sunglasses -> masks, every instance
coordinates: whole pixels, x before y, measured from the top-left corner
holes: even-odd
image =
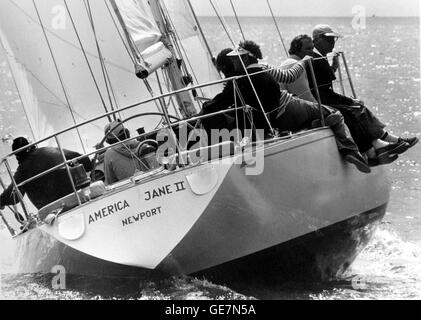
[[[333,36],[323,36],[321,37],[327,41],[327,42],[332,43],[336,43],[336,41],[340,38]]]

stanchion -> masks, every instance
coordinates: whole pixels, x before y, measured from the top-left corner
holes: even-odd
[[[340,86],[342,95],[346,95],[344,86],[342,73],[340,60],[338,58],[338,71]],[[338,53],[339,57],[342,53]]]
[[[352,93],[354,99],[358,99],[357,98],[355,90],[353,83],[348,66],[346,58],[344,52],[341,52],[342,58],[344,63],[345,69],[347,73],[347,77],[348,77]]]
[[[319,106],[319,109],[321,117],[321,122],[322,126],[325,126],[325,121],[323,111],[323,107],[321,101],[320,94],[318,89],[318,85],[316,79],[313,66],[313,62],[314,58],[311,58],[309,61],[309,67],[313,83],[314,89],[316,94],[316,98]]]

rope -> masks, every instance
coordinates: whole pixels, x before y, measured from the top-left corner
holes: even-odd
[[[58,76],[64,95],[71,114],[74,123],[76,126],[77,122],[73,112],[67,92],[66,88],[65,88],[63,80],[56,60],[49,40],[47,35],[37,6],[35,2],[35,0],[32,0],[38,19],[44,35],[47,44]],[[82,138],[80,134],[79,129],[76,129],[82,148],[84,152],[85,153],[86,153],[85,146],[84,146]]]

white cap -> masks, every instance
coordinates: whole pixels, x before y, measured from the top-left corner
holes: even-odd
[[[315,39],[321,36],[341,37],[342,37],[342,35],[334,31],[329,25],[323,24],[319,24],[313,28],[313,39]]]
[[[254,55],[249,51],[240,46],[239,46],[232,51],[225,56],[227,56],[232,57],[244,55],[249,55],[254,57]]]

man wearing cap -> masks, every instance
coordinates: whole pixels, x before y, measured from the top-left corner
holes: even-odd
[[[363,102],[337,93],[333,89],[333,83],[336,79],[335,73],[338,67],[338,55],[334,57],[333,65],[329,64],[327,57],[329,53],[333,52],[336,41],[342,36],[336,32],[328,25],[324,24],[319,24],[313,30],[314,56],[313,67],[315,76],[322,104],[334,107],[340,111],[344,116],[353,136],[359,143],[360,150],[368,155],[371,165],[376,165],[389,163],[397,159],[397,154],[403,153],[418,142],[418,138],[402,138],[393,135],[384,130],[385,126],[369,109],[365,107]],[[315,86],[311,77],[309,77],[309,82],[314,97],[316,97]],[[311,74],[309,68],[306,73]]]
[[[257,63],[257,57],[262,57],[259,47],[250,41],[241,44],[240,47],[227,55],[233,58],[236,75],[241,75],[248,74],[247,77],[240,78],[237,82],[241,95],[237,97],[237,101],[244,100],[244,103],[252,108],[253,122],[254,126],[258,129],[264,129],[268,131],[270,122],[272,126],[281,130],[297,131],[309,127],[314,120],[320,119],[321,115],[317,104],[302,100],[285,91],[281,91],[279,83],[269,72],[261,72],[269,69],[266,67],[262,66]],[[338,148],[346,161],[355,165],[357,169],[365,173],[369,173],[370,169],[365,160],[360,154],[356,145],[349,133],[342,116],[339,112],[328,108],[324,108],[326,123],[332,128],[337,142]],[[234,94],[226,94],[223,101],[226,108],[235,103],[234,98]],[[221,105],[215,105],[215,107],[221,108]],[[282,95],[286,99],[281,99]],[[296,66],[297,69],[302,66]]]
[[[104,156],[105,183],[108,185],[118,182],[133,176],[136,171],[143,171],[147,170],[147,166],[143,163],[136,153],[137,148],[139,145],[139,141],[134,140],[120,144],[119,144],[107,150]],[[105,128],[106,142],[111,145],[116,144],[122,141],[130,139],[130,131],[124,127],[120,120],[107,124]]]
[[[18,167],[14,176],[15,183],[19,184],[50,169],[63,163],[63,159],[61,151],[57,148],[50,147],[36,148],[36,146],[24,147],[30,145],[29,141],[23,137],[14,139],[12,147],[13,152],[18,151],[15,155],[18,162]],[[65,166],[34,180],[20,187],[19,190],[22,196],[26,194],[35,207],[39,209],[55,201],[72,193],[73,188]],[[5,206],[14,205],[20,202],[20,198],[14,188],[13,183],[0,195],[0,208],[4,208]],[[71,160],[82,156],[79,153],[63,149],[66,159]],[[87,156],[77,161],[83,165],[86,171],[92,170],[91,162]]]

